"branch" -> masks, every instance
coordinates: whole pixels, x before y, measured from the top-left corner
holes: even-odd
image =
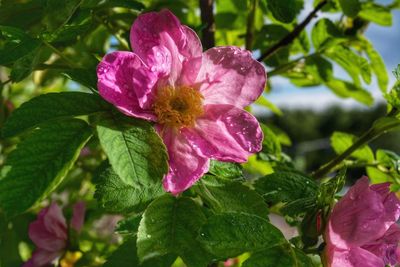
[[[207,49],[211,48],[215,46],[215,35],[214,37],[215,29],[215,22],[214,18],[213,9],[214,0],[199,0],[199,4],[201,13],[201,21],[203,26],[204,26],[202,30],[202,42],[205,49]]]
[[[329,0],[322,0],[314,9],[304,20],[304,21],[295,27],[292,32],[291,32],[283,38],[277,43],[273,46],[263,53],[261,55],[258,59],[258,61],[262,61],[275,53],[280,49],[288,45],[293,42],[294,38],[295,40],[304,29],[311,21],[316,15],[316,13],[320,10],[327,4]]]
[[[245,43],[245,47],[247,50],[251,50],[252,48],[253,41],[254,35],[254,27],[255,15],[258,4],[258,0],[252,0],[251,3],[250,10],[247,19],[247,25]]]

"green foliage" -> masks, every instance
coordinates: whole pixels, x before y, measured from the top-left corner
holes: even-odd
[[[350,134],[339,132],[334,132],[331,138],[331,144],[336,153],[339,154],[343,153],[349,147],[354,144],[358,138],[355,136]],[[374,157],[373,153],[371,149],[368,145],[364,145],[352,153],[351,156],[352,157],[358,160],[369,162],[373,161]]]
[[[262,197],[254,191],[238,182],[234,182],[225,184],[218,184],[212,180],[216,177],[204,176],[198,183],[195,188],[195,190],[206,204],[216,213],[227,212],[240,212],[254,214],[267,219],[268,213],[268,208]]]
[[[210,165],[209,172],[214,175],[218,176],[218,177],[230,180],[241,179],[243,176],[242,166],[236,163],[226,162],[222,162],[214,160],[210,160]]]
[[[361,4],[359,0],[339,0],[339,3],[344,14],[350,17],[355,17],[360,12],[361,8]]]
[[[246,252],[253,252],[269,248],[281,244],[285,244],[286,242],[281,232],[266,220],[258,216],[244,213],[221,213],[209,217],[206,223],[201,227],[198,239],[209,252],[220,258],[225,258],[234,257]]]
[[[31,37],[22,30],[14,27],[6,26],[0,26],[0,37],[1,37],[0,41],[4,40],[5,43],[0,47],[0,65],[5,65],[13,62],[27,55],[32,51],[36,49],[41,43],[36,39]]]
[[[284,246],[278,246],[252,254],[250,258],[245,261],[242,266],[245,267],[285,267],[289,266],[298,267],[313,267],[314,265],[310,258],[304,254],[301,250],[294,248],[289,245]]]
[[[109,105],[104,102],[99,96],[91,94],[78,92],[62,92],[58,93],[50,93],[39,96],[23,104],[13,112],[6,122],[2,130],[2,135],[5,137],[11,137],[20,134],[25,131],[43,124],[58,120],[67,119],[73,117],[85,115],[89,115],[110,110]]]
[[[359,16],[362,18],[380,25],[385,26],[391,26],[392,24],[392,15],[389,8],[372,2],[365,2],[363,3],[362,4],[362,9],[359,13]]]
[[[212,255],[204,250],[201,244],[196,239],[197,233],[202,225],[207,220],[201,209],[194,201],[185,197],[177,198],[167,195],[157,199],[151,203],[144,213],[139,228],[137,242],[139,260],[143,261],[168,254],[172,254],[180,256],[189,267],[194,266],[205,266],[212,260]]]
[[[268,0],[267,3],[270,10],[275,19],[285,23],[288,23],[294,20],[299,11],[302,9],[303,3],[302,1],[292,0]]]
[[[127,117],[116,113],[108,114],[97,117],[97,131],[100,142],[115,172],[121,179],[124,183],[138,188],[153,187],[161,183],[161,180],[168,169],[166,149],[162,141],[153,128],[151,124],[145,121]]]
[[[164,193],[160,182],[153,185],[136,187],[136,185],[128,184],[119,177],[108,164],[103,164],[98,172],[98,176],[95,178],[94,182],[96,186],[96,191],[94,196],[105,210],[115,213],[128,213],[143,210],[152,200]]]
[[[35,130],[30,136],[18,145],[17,149],[10,154],[6,163],[1,172],[0,187],[0,205],[2,209],[9,217],[25,211],[37,202],[45,197],[55,189],[66,175],[73,165],[79,154],[80,150],[90,138],[92,131],[84,121],[75,119],[69,119],[63,121],[55,122],[43,125],[40,129]]]

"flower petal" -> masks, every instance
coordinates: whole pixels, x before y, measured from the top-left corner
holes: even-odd
[[[73,208],[73,213],[71,221],[71,227],[78,232],[80,232],[84,223],[86,206],[85,203],[86,202],[80,201],[75,204]]]
[[[184,134],[191,145],[196,148],[200,155],[211,158],[224,161],[245,162],[247,161],[248,156],[261,150],[262,146],[263,133],[258,122],[254,116],[243,110],[231,105],[223,105],[212,104],[204,106],[204,115],[200,117],[196,120],[196,124],[194,128],[186,128],[182,129],[182,133]]]
[[[186,190],[207,172],[209,167],[209,159],[201,156],[195,151],[182,134],[178,133],[178,130],[167,128],[159,129],[159,132],[167,148],[169,156],[169,173],[164,177],[163,184],[165,190],[173,194],[177,194]]]
[[[25,263],[24,263],[23,267],[41,267],[50,265],[55,259],[61,256],[63,252],[61,251],[55,251],[57,252],[42,250],[44,249],[38,249],[33,252],[31,259]]]
[[[387,228],[385,225],[385,208],[382,202],[382,197],[377,193],[369,188],[369,182],[367,177],[363,177],[357,181],[357,182],[335,206],[331,214],[327,229],[328,237],[328,241],[340,248],[346,248],[350,246],[361,246],[379,238],[386,232]]]
[[[400,216],[400,201],[397,197],[395,193],[391,192],[390,191],[390,183],[380,183],[382,184],[377,184],[371,185],[371,190],[372,190],[378,193],[383,199],[383,204],[385,207],[385,223],[387,227],[390,227],[393,223],[397,222]]]
[[[46,212],[42,218],[44,226],[48,232],[52,234],[56,237],[62,239],[67,239],[67,226],[66,221],[61,209],[56,203],[52,203],[49,207]]]
[[[100,94],[103,98],[117,107],[122,112],[127,115],[150,120],[155,120],[155,115],[151,112],[152,98],[152,90],[158,79],[158,74],[149,69],[136,54],[129,52],[114,52],[106,55],[98,66],[97,70],[98,82],[98,86]]]
[[[371,252],[380,258],[384,260],[385,264],[388,265],[395,266],[398,261],[396,251],[397,253],[398,246],[400,239],[400,227],[394,222],[382,237],[362,247],[362,248],[367,250]]]
[[[327,247],[328,258],[328,266],[331,267],[385,267],[383,260],[366,250],[356,247],[346,250],[339,249],[335,247]]]
[[[57,237],[54,233],[48,231],[42,221],[33,221],[29,226],[29,236],[31,240],[35,243],[37,247],[51,252],[54,252],[62,250],[66,247],[67,243],[67,239]]]
[[[163,46],[168,49],[171,55],[171,62],[170,83],[173,84],[179,79],[184,62],[192,58],[201,57],[202,52],[202,48],[200,40],[192,30],[181,24],[178,18],[168,10],[163,10],[159,12],[151,12],[140,15],[135,21],[131,28],[130,39],[133,50],[136,53],[150,66],[148,62],[149,55],[151,55],[151,51],[154,46]]]
[[[197,78],[197,82],[201,84],[200,90],[205,98],[205,104],[230,104],[242,108],[254,102],[260,96],[264,89],[266,80],[266,75],[264,67],[260,63],[253,59],[250,52],[236,47],[216,47],[208,50],[204,53],[200,72]]]

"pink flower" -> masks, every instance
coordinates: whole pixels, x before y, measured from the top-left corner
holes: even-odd
[[[23,267],[36,267],[47,266],[56,259],[63,255],[67,248],[68,240],[68,229],[66,221],[60,207],[55,203],[53,203],[47,208],[42,209],[38,215],[37,220],[33,222],[29,225],[29,236],[37,247],[30,260],[23,265]],[[85,209],[85,202],[79,202],[74,205],[73,215],[71,221],[71,228],[78,232],[80,232],[83,225]]]
[[[224,161],[245,162],[250,154],[260,151],[263,135],[257,120],[243,108],[255,101],[263,91],[266,79],[265,70],[260,63],[252,59],[250,52],[231,46],[211,48],[203,53],[200,41],[195,32],[181,23],[169,10],[158,12],[151,12],[138,16],[131,29],[130,41],[134,52],[113,52],[104,57],[97,70],[99,92],[102,97],[114,105],[122,112],[127,115],[155,122],[157,130],[167,147],[169,155],[169,171],[163,182],[165,190],[176,194],[187,189],[208,171],[210,158]]]
[[[335,267],[383,267],[387,265],[393,266],[398,262],[396,254],[400,237],[400,228],[396,223],[400,215],[400,203],[395,194],[389,191],[389,183],[378,184],[369,186],[368,177],[362,177],[335,206],[331,214],[326,231],[326,258],[328,266]]]

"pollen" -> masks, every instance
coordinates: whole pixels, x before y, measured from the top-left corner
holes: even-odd
[[[194,88],[186,86],[182,86],[175,88],[170,86],[166,86],[158,89],[155,101],[153,107],[154,113],[157,115],[158,123],[170,127],[178,128],[194,126],[196,118],[203,114],[203,106],[202,102],[204,98],[199,91]]]

